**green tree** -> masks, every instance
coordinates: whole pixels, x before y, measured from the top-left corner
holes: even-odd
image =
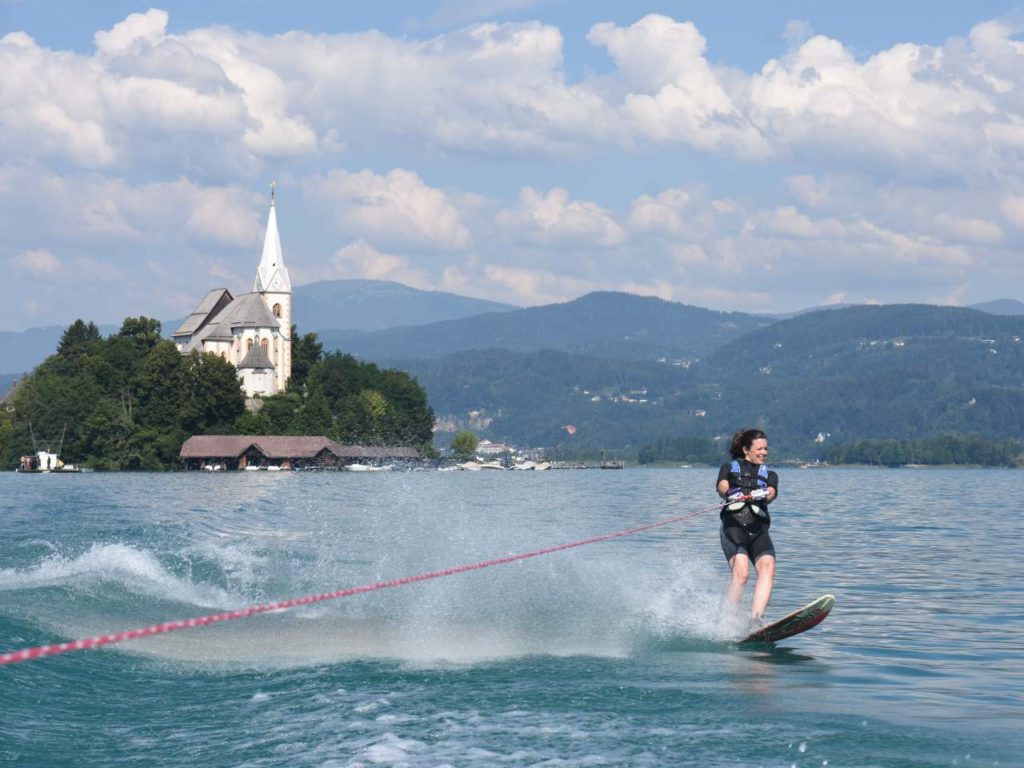
[[[417,445],[429,445],[433,438],[434,413],[429,404],[426,393],[416,380],[404,371],[386,370],[381,372],[378,389],[385,397],[388,403],[388,407],[382,419],[381,426],[386,442],[398,444]]]
[[[424,446],[431,442],[434,417],[425,393],[416,381],[405,372],[379,369],[375,364],[361,362],[349,355],[330,353],[311,369],[308,379],[308,392],[311,399],[316,393],[325,397],[332,415],[336,438],[342,442]]]
[[[67,328],[63,334],[58,345],[57,353],[62,356],[69,356],[82,351],[92,343],[100,340],[101,336],[97,326],[92,322],[88,322],[78,319]]]
[[[287,392],[281,394],[265,397],[261,401],[257,424],[264,425],[267,431],[253,433],[260,434],[281,435],[296,434],[296,420],[302,408],[303,400],[300,394],[292,392]],[[248,435],[249,431],[239,424],[239,432]],[[248,416],[244,416],[245,423],[251,423]]]
[[[235,430],[238,434],[245,435],[266,435],[273,434],[270,420],[262,410],[258,412],[254,412],[247,410],[235,421]]]
[[[245,397],[235,366],[216,354],[194,352],[184,358],[183,392],[180,421],[181,428],[192,434],[207,434],[228,431],[245,410]]]
[[[151,349],[162,340],[162,325],[158,320],[144,316],[136,318],[129,317],[124,320],[121,327],[116,336],[130,339],[145,350]]]
[[[133,383],[133,392],[125,395],[125,407],[131,420],[136,418],[148,427],[167,428],[178,426],[185,397],[185,374],[183,357],[172,342],[162,342],[149,351],[142,361]]]
[[[13,423],[14,405],[0,401],[0,461],[12,453],[13,449],[12,441],[14,432]]]
[[[331,435],[334,431],[334,420],[328,402],[321,392],[315,392],[304,401],[301,408],[292,423],[292,428],[296,433],[304,435]]]
[[[475,454],[476,449],[480,441],[475,434],[468,430],[461,430],[456,432],[452,439],[451,448],[453,452],[457,457],[465,459],[472,458]]]
[[[294,323],[291,327],[292,341],[292,367],[291,376],[288,383],[288,390],[302,391],[306,385],[311,370],[319,363],[323,356],[323,346],[316,333],[308,333],[302,336],[298,336],[297,327]]]

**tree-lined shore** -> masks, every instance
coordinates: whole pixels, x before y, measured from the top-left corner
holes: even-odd
[[[411,445],[430,452],[433,418],[426,396],[415,380],[401,371],[385,370],[339,353],[324,354],[315,333],[298,336],[294,331],[293,376],[287,392],[263,399],[256,412],[248,410],[236,369],[222,357],[196,352],[182,356],[173,343],[162,338],[160,322],[148,317],[126,318],[118,332],[104,339],[95,323],[78,320],[66,329],[55,353],[19,382],[0,410],[0,460],[7,469],[18,465],[18,456],[46,446],[55,451],[60,440],[63,459],[79,465],[109,470],[152,470],[180,468],[178,456],[183,440],[195,434],[325,435],[339,442],[381,445]]]

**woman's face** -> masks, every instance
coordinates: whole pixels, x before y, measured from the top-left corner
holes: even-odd
[[[750,462],[757,465],[763,464],[767,458],[768,450],[768,443],[766,438],[758,438],[753,441],[750,447],[744,447],[743,450],[745,459]]]

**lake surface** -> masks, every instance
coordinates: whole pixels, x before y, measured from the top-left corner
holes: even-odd
[[[837,595],[836,608],[823,625],[774,647],[742,648],[731,642],[740,627],[719,609],[729,572],[719,549],[715,512],[620,539],[402,587],[0,668],[0,765],[37,766],[962,766],[1024,766],[1024,571],[1019,530],[1021,471],[783,469],[771,528],[780,562],[769,618],[776,618],[827,591]],[[0,475],[0,652],[267,603],[541,549],[709,508],[717,469],[468,473],[464,472]]]

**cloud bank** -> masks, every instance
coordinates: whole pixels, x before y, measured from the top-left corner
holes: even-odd
[[[265,215],[264,187],[270,169],[287,169],[280,210],[286,257],[300,275],[377,277],[524,304],[564,300],[594,289],[630,290],[717,308],[781,312],[828,301],[983,301],[986,281],[1024,278],[1016,259],[1023,233],[1024,49],[1014,23],[996,18],[937,45],[904,43],[866,55],[804,28],[783,54],[749,73],[708,59],[708,41],[694,23],[651,13],[627,25],[595,22],[585,40],[608,58],[609,70],[569,79],[562,30],[544,22],[478,22],[486,4],[459,18],[465,26],[425,37],[392,37],[377,31],[331,34],[288,31],[270,35],[217,26],[170,33],[168,12],[152,8],[95,33],[90,53],[47,49],[22,30],[0,37],[0,140],[8,151],[0,162],[3,250],[26,303],[0,310],[0,327],[17,328],[40,321],[43,285],[59,306],[106,321],[116,298],[89,304],[89,285],[152,295],[150,314],[174,316],[204,293],[212,274],[245,281]],[[629,158],[668,163],[691,157],[709,158],[699,172],[680,165],[675,181],[655,188],[629,171]],[[746,194],[717,191],[716,167],[775,178],[771,187]],[[545,169],[536,180],[508,190],[486,177],[504,164]],[[289,208],[302,210],[303,233],[289,244]],[[439,11],[453,24],[457,9],[450,4]],[[561,168],[577,185],[556,182]],[[437,173],[447,160],[459,173]]]

